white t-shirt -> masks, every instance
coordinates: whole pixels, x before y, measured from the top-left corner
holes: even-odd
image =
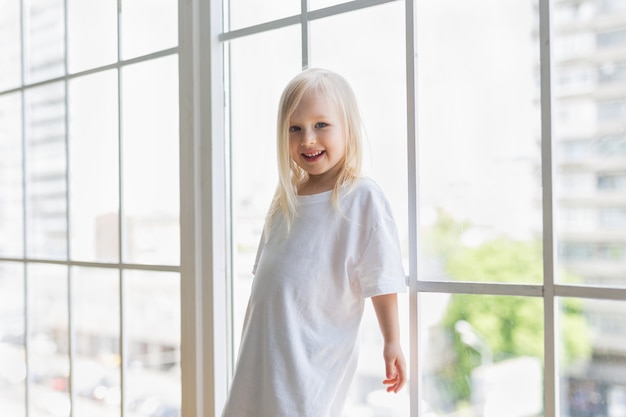
[[[330,192],[298,197],[301,206],[288,234],[283,217],[279,215],[273,220],[266,239],[261,241],[254,270],[255,275],[245,318],[237,366],[223,417],[339,417],[355,371],[358,355],[357,337],[366,297],[405,291],[406,287],[398,236],[389,205],[381,190],[371,179],[360,179],[355,190],[341,196],[339,202],[340,211],[333,207]]]

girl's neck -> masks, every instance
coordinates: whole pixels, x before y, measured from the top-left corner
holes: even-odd
[[[310,195],[317,194],[325,192],[332,190],[335,186],[335,182],[318,182],[309,180],[302,184],[301,184],[298,190],[298,195]]]
[[[338,175],[329,176],[322,175],[318,176],[309,176],[309,178],[298,187],[298,195],[310,195],[317,194],[329,191],[334,189],[338,179]]]

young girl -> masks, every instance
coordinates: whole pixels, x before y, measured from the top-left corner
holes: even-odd
[[[267,217],[254,268],[254,279],[245,319],[237,365],[223,417],[339,417],[357,364],[358,332],[366,298],[372,299],[384,341],[385,384],[388,392],[398,392],[406,382],[406,366],[401,349],[396,293],[405,291],[405,279],[396,228],[388,202],[379,188],[372,180],[360,176],[362,128],[354,93],[343,77],[327,70],[309,69],[296,76],[287,86],[280,100],[277,132],[279,185]]]

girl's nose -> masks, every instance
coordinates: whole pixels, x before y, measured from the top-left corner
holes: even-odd
[[[315,142],[315,136],[314,132],[310,129],[306,129],[303,133],[301,143],[303,145],[307,145],[311,144]]]

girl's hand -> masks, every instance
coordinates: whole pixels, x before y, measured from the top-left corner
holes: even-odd
[[[388,385],[386,389],[387,392],[391,392],[398,393],[406,383],[406,363],[399,343],[386,343],[384,349],[383,354],[385,362],[386,374],[386,378],[383,382],[383,384]]]

